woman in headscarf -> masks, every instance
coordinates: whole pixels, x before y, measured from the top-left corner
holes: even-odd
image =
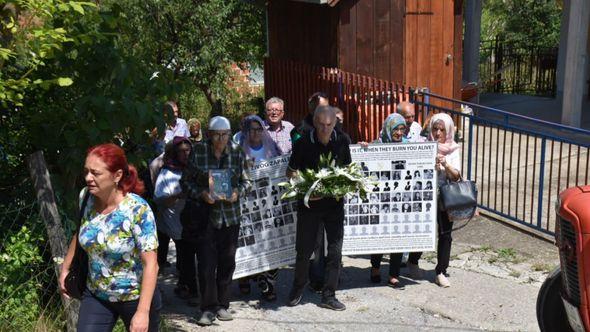
[[[188,125],[190,134],[189,139],[192,143],[196,143],[202,141],[203,136],[202,133],[201,128],[201,124],[199,120],[195,118],[192,118],[187,121]]]
[[[454,182],[460,179],[461,175],[461,163],[460,146],[454,140],[455,130],[455,126],[451,117],[445,113],[438,113],[431,118],[430,125],[430,133],[427,140],[438,142],[438,147],[436,160],[437,176],[437,184],[439,187],[448,181]],[[451,233],[453,225],[446,212],[438,210],[437,214],[438,232],[437,259],[435,283],[441,287],[449,287],[450,283],[446,276],[447,269],[449,264],[452,239]]]
[[[272,139],[264,126],[264,122],[258,115],[251,115],[244,118],[242,134],[243,139],[241,143],[247,158],[252,162],[255,163],[273,158],[280,154],[276,144]]]
[[[409,141],[404,136],[406,128],[406,123],[404,117],[397,113],[392,113],[385,120],[380,134],[380,138],[376,141],[379,143],[405,143]],[[404,253],[390,253],[390,260],[389,277],[387,285],[393,288],[402,288],[399,280],[400,270],[403,254]],[[381,283],[380,267],[383,254],[373,254],[371,257],[371,269],[370,278],[373,283]],[[411,276],[419,276],[418,260],[421,253],[410,253],[408,264]]]
[[[273,140],[265,127],[262,119],[256,115],[250,115],[245,117],[242,123],[241,139],[240,143],[243,149],[250,166],[263,161],[271,159],[280,155],[279,149]],[[274,301],[276,298],[275,283],[278,270],[274,270],[268,271],[252,276],[239,279],[239,289],[242,294],[246,294],[250,293],[250,279],[257,281],[262,293],[263,298],[268,301]]]
[[[160,247],[158,251],[158,261],[165,262],[168,251],[168,245],[171,238],[176,244],[177,262],[177,267],[180,273],[177,287],[174,292],[184,299],[191,298],[193,302],[198,296],[197,282],[193,272],[193,277],[187,276],[187,269],[184,268],[185,262],[191,258],[186,258],[184,253],[182,239],[182,227],[180,217],[185,205],[185,199],[180,184],[180,180],[183,171],[187,165],[192,146],[188,138],[177,136],[166,146],[166,150],[164,154],[164,165],[157,178],[154,191],[154,199],[158,206],[157,228]]]

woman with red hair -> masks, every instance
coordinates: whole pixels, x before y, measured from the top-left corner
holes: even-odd
[[[161,299],[156,287],[158,268],[156,250],[158,246],[154,216],[147,202],[139,196],[144,191],[144,185],[138,178],[136,168],[128,163],[123,150],[114,144],[100,144],[89,149],[85,162],[85,180],[87,187],[82,190],[79,200],[87,202],[81,214],[80,227],[71,242],[61,270],[60,281],[60,290],[68,297],[65,280],[70,270],[76,247],[79,245],[88,254],[88,276],[86,280],[86,288],[82,296],[78,324],[78,331],[112,331],[119,316],[129,331],[157,331],[159,323],[159,311],[161,307]]]

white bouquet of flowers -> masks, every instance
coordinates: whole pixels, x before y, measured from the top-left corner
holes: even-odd
[[[305,206],[309,208],[309,201],[311,197],[315,197],[322,198],[331,197],[339,200],[347,194],[350,193],[358,192],[362,199],[366,198],[367,194],[376,183],[371,179],[364,177],[360,166],[354,163],[344,167],[336,166],[331,154],[327,156],[320,156],[319,167],[318,172],[308,169],[298,172],[296,177],[291,178],[289,182],[284,182],[277,184],[288,189],[282,196],[281,199],[294,198],[292,197],[302,198]]]

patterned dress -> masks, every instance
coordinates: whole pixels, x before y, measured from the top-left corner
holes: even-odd
[[[82,248],[88,253],[89,263],[89,272],[87,282],[87,287],[92,294],[102,300],[113,302],[130,301],[139,299],[143,268],[140,253],[154,251],[158,246],[154,216],[147,202],[136,194],[128,193],[115,210],[107,214],[99,214],[94,209],[94,196],[90,195],[82,220],[79,235],[79,242]]]

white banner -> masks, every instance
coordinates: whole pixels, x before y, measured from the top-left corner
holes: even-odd
[[[296,200],[280,200],[280,196],[285,191],[276,184],[286,181],[285,175],[290,155],[284,155],[265,162],[255,164],[249,172],[253,185],[252,191],[248,194],[247,199],[243,200],[241,210],[242,214],[240,232],[238,243],[238,249],[236,253],[236,268],[232,278],[236,279],[295,263],[296,205]]]
[[[437,208],[435,162],[437,147],[435,142],[424,143],[374,144],[365,149],[357,145],[351,145],[352,160],[362,166],[365,176],[371,176],[378,180],[378,184],[364,201],[357,194],[353,194],[345,198],[345,210],[343,255],[423,251],[435,251],[436,227],[436,214]]]

